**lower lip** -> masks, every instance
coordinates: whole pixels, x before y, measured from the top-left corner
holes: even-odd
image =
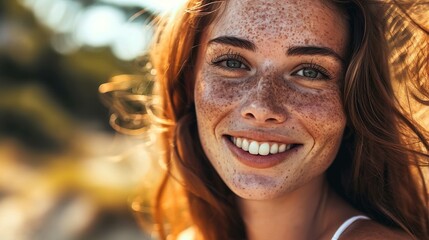
[[[260,155],[254,155],[237,147],[230,141],[228,137],[224,137],[224,140],[229,148],[233,154],[239,161],[245,165],[253,168],[257,168],[261,169],[273,167],[279,164],[287,159],[292,153],[296,152],[301,145],[296,146],[291,149],[281,153],[265,155],[266,156]]]

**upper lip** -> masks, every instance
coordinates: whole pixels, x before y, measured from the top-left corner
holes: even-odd
[[[282,134],[272,132],[272,131],[250,130],[242,131],[244,130],[241,130],[237,131],[227,131],[229,132],[224,134],[224,135],[243,138],[254,140],[260,142],[274,142],[288,144],[300,144],[297,140],[285,135],[280,135]]]

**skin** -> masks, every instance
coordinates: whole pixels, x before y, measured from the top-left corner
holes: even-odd
[[[201,46],[197,66],[195,89],[195,101],[200,138],[206,154],[217,171],[228,186],[239,196],[250,199],[270,199],[279,197],[296,189],[323,173],[331,163],[337,152],[346,122],[340,98],[339,82],[343,75],[341,61],[331,56],[311,55],[288,56],[287,51],[293,46],[313,46],[328,47],[340,55],[344,56],[347,39],[346,23],[338,22],[330,9],[321,4],[311,4],[300,1],[293,3],[288,1],[271,3],[262,1],[230,1],[223,15],[209,29]],[[275,166],[267,169],[257,169],[246,166],[236,160],[225,144],[227,135],[269,141],[276,138],[281,140],[275,142],[296,143],[303,144],[290,158]],[[226,69],[212,63],[231,52],[243,56],[249,69]],[[257,49],[253,51],[218,43],[206,44],[211,40],[221,36],[233,36],[253,42]],[[311,64],[321,66],[329,72],[331,79],[314,79],[298,76],[296,72]],[[305,14],[300,9],[307,9]],[[327,13],[319,13],[326,9]]]
[[[195,103],[199,133],[203,149],[214,168],[229,188],[236,194],[248,232],[249,239],[294,239],[329,239],[344,220],[359,213],[330,190],[324,174],[337,153],[346,123],[346,119],[341,101],[339,85],[344,75],[344,61],[348,40],[348,26],[340,12],[320,1],[311,0],[285,1],[230,0],[217,20],[207,28],[199,48],[195,74]],[[292,143],[297,145],[279,162],[271,166],[256,167],[245,164],[231,150],[230,136],[248,138],[264,142]],[[306,48],[311,47],[329,49],[330,54],[290,53],[296,47]],[[226,36],[238,38],[251,45],[240,46],[219,40]],[[303,76],[303,69],[317,74],[316,78]]]

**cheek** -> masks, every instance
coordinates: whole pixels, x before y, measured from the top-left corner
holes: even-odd
[[[321,94],[307,95],[298,96],[293,100],[295,101],[294,105],[297,112],[299,112],[304,121],[306,122],[308,127],[312,129],[313,135],[327,135],[328,137],[329,133],[336,134],[344,128],[346,120],[339,92],[335,90],[331,90]]]
[[[221,78],[213,76],[214,75],[203,71],[202,73],[197,75],[194,94],[195,94],[195,102],[197,114],[200,120],[212,122],[219,118],[235,106],[237,101],[242,97],[241,93],[229,82]]]
[[[230,87],[217,77],[215,77],[203,71],[196,76],[194,95],[195,97],[195,105],[198,129],[198,132],[202,147],[210,162],[217,172],[223,175],[232,175],[233,168],[227,167],[225,160],[224,152],[219,149],[219,142],[216,136],[216,129],[223,116],[227,115],[230,110],[235,108],[234,99],[237,99]]]
[[[297,106],[296,110],[299,111],[306,130],[311,136],[314,142],[313,145],[313,151],[310,152],[310,158],[317,157],[318,160],[314,162],[313,167],[318,168],[322,166],[326,167],[335,157],[339,148],[346,123],[346,119],[338,89],[334,91],[329,91],[323,94],[317,95],[310,97],[296,105]]]

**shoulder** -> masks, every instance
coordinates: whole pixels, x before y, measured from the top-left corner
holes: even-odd
[[[407,240],[412,239],[410,236],[401,230],[389,228],[378,223],[372,220],[362,220],[354,223],[345,231],[341,237],[341,239],[354,240],[377,240],[381,239],[398,240]]]

